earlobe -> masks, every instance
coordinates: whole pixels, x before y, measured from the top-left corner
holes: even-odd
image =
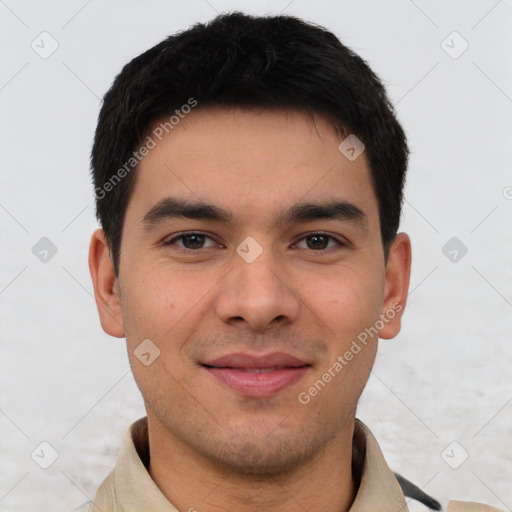
[[[401,318],[405,309],[409,286],[411,266],[411,244],[409,236],[405,233],[399,233],[390,247],[386,269],[384,297],[381,315],[384,326],[379,332],[379,338],[390,339],[394,337],[400,332],[401,326]]]
[[[108,244],[103,229],[98,229],[92,234],[89,251],[89,268],[93,284],[95,297],[101,324],[104,331],[112,336],[121,338],[125,336],[120,297],[120,292],[119,281],[115,274],[112,262],[110,257]]]

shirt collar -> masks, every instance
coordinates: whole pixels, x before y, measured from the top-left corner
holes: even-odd
[[[407,512],[408,508],[402,491],[396,479],[387,464],[375,438],[367,426],[356,418],[353,441],[353,471],[358,468],[361,475],[361,480],[358,492],[349,512],[367,512],[371,510],[378,510],[382,512]]]
[[[178,512],[158,488],[146,469],[149,461],[149,447],[147,417],[135,421],[126,432],[114,472],[114,494],[122,511],[129,512],[144,510],[148,512]],[[366,426],[356,418],[353,441],[353,472],[360,480],[358,492],[349,512],[367,512],[372,509],[382,512],[404,512],[408,510],[403,494],[392,472],[386,462],[375,438]]]

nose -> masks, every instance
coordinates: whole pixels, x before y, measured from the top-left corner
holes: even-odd
[[[233,326],[245,327],[249,328],[254,332],[263,332],[269,328],[281,326],[292,323],[297,320],[301,304],[297,292],[293,290],[293,283],[283,267],[272,255],[270,250],[262,253],[255,261],[248,263],[236,254],[234,256],[234,267],[222,282],[222,286],[216,301],[216,314],[224,322]]]

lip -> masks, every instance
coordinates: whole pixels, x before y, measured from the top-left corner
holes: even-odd
[[[206,361],[202,363],[204,365],[225,368],[243,368],[254,369],[258,368],[289,367],[294,368],[308,365],[308,362],[302,360],[287,353],[281,352],[276,352],[264,355],[253,355],[245,353],[234,353],[225,355],[215,359]]]
[[[311,365],[287,353],[279,352],[265,355],[258,356],[242,353],[231,354],[211,360],[202,364],[206,370],[223,384],[245,396],[263,397],[273,395],[300,380],[310,369]],[[259,370],[264,370],[260,374]]]

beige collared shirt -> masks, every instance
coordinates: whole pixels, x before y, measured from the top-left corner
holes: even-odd
[[[101,484],[90,507],[90,512],[179,512],[176,508],[170,503],[153,481],[146,468],[149,460],[149,446],[147,426],[147,416],[134,422],[126,432],[115,467]],[[353,442],[353,470],[361,476],[359,488],[349,512],[407,512],[407,505],[401,489],[386,462],[376,440],[368,428],[361,421],[356,420]],[[475,503],[451,501],[448,507],[448,512],[501,512],[497,509]]]

